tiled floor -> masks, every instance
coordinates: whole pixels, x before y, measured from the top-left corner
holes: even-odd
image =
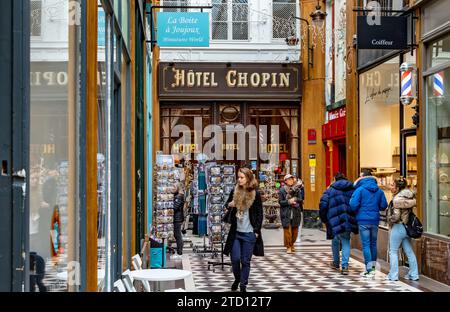
[[[286,254],[282,245],[283,239],[282,229],[275,230],[264,230],[262,235],[265,243],[265,257],[253,257],[248,291],[275,292],[297,292],[301,291],[316,292],[345,292],[349,291],[358,292],[419,292],[419,290],[402,282],[385,281],[385,274],[378,272],[374,279],[365,279],[359,275],[363,270],[363,264],[355,259],[350,260],[350,271],[348,276],[344,276],[329,267],[332,257],[330,245],[330,241],[325,239],[325,233],[319,230],[307,229],[301,229],[301,235],[296,243],[297,249],[296,254]],[[202,255],[198,253],[194,253],[187,248],[187,260],[190,269],[193,273],[194,290],[204,292],[225,292],[229,291],[234,278],[229,266],[222,271],[219,266],[214,270],[208,270],[208,263],[211,259],[210,254]],[[204,241],[197,238],[193,238],[194,244]],[[229,257],[225,257],[225,261],[229,261]]]
[[[253,257],[248,290],[266,292],[279,291],[294,292],[302,291],[317,292],[325,291],[342,292],[347,291],[362,292],[366,291],[375,292],[413,292],[419,290],[400,282],[384,281],[385,275],[379,271],[374,279],[365,279],[359,275],[363,269],[363,265],[355,260],[351,259],[350,264],[350,272],[349,276],[344,276],[330,268],[331,252],[328,248],[311,247],[299,249],[295,254],[287,254],[283,251],[269,248],[264,257]],[[220,268],[209,272],[207,262],[211,259],[202,257],[196,254],[190,254],[189,259],[196,291],[219,292],[229,291],[234,278],[228,266],[223,272]]]

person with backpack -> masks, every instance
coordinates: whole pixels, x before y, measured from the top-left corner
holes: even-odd
[[[337,173],[334,178],[334,182],[324,193],[321,198],[319,208],[319,212],[322,222],[327,225],[327,229],[332,237],[333,269],[340,270],[340,247],[342,243],[342,264],[341,275],[348,275],[348,269],[350,254],[350,237],[352,232],[356,234],[358,233],[357,223],[354,215],[351,211],[349,202],[354,190],[353,183],[346,178],[342,173]]]
[[[358,224],[365,265],[365,271],[361,275],[367,278],[374,278],[376,273],[377,251],[377,243],[378,227],[380,219],[380,211],[384,211],[388,205],[386,198],[383,191],[378,186],[376,178],[373,177],[370,170],[364,169],[360,178],[354,182],[355,190],[350,200],[350,205],[352,213],[356,214],[356,219]]]
[[[411,190],[407,189],[407,182],[404,177],[400,177],[391,183],[390,189],[394,196],[389,205],[387,213],[387,219],[390,228],[389,245],[390,271],[386,278],[387,280],[396,281],[398,280],[399,271],[398,266],[398,250],[401,245],[408,259],[409,271],[405,278],[411,280],[418,281],[419,277],[417,260],[412,247],[411,240],[406,231],[405,226],[408,222],[411,213],[416,205],[416,200],[415,195]]]

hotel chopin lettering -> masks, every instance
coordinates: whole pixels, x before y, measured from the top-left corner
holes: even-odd
[[[286,99],[297,100],[301,100],[301,63],[295,63],[276,64],[238,63],[233,64],[227,63],[160,63],[159,74],[159,94],[162,99],[174,99],[183,100],[189,98],[220,98],[227,99],[231,98],[250,99],[278,99],[282,98]]]

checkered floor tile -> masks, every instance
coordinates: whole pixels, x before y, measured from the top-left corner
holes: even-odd
[[[419,290],[401,282],[385,281],[385,274],[378,272],[374,279],[367,279],[360,276],[363,269],[363,264],[353,259],[349,261],[350,272],[346,277],[329,267],[332,258],[331,249],[322,247],[300,248],[295,254],[287,254],[278,248],[266,249],[266,257],[253,257],[248,291],[275,292],[297,292],[301,291],[312,292],[324,292],[328,291],[337,292],[418,292]],[[197,291],[216,292],[225,292],[229,291],[234,278],[229,266],[222,271],[219,266],[213,271],[208,269],[208,261],[212,260],[208,257],[202,257],[197,254],[188,254],[195,285]],[[226,262],[230,259],[225,257]]]

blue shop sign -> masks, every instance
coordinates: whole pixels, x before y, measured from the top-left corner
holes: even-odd
[[[161,47],[209,47],[210,36],[209,13],[197,12],[159,12],[157,18],[158,22],[157,35],[157,44]]]

